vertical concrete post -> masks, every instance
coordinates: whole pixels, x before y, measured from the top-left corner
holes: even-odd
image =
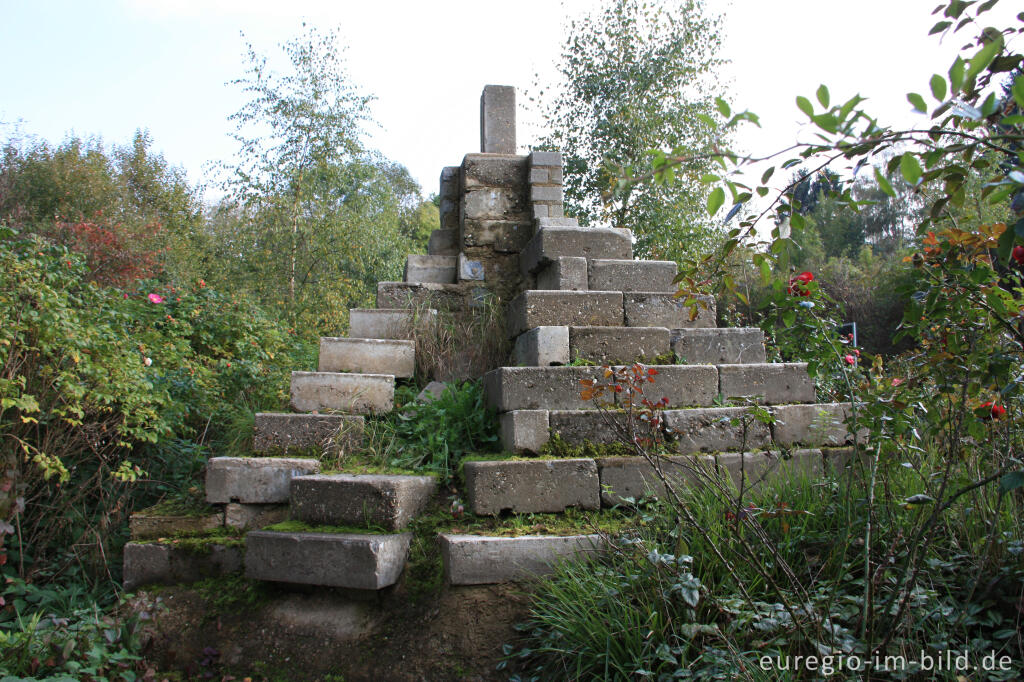
[[[563,179],[562,155],[558,152],[550,152],[534,151],[528,156],[529,197],[533,218],[560,218],[564,216],[562,183]]]
[[[515,89],[511,86],[486,85],[482,94],[480,111],[481,119],[480,131],[481,139],[481,153],[516,154],[515,126]]]

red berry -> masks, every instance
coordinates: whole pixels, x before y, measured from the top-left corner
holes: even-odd
[[[1012,253],[1012,257],[1018,265],[1024,265],[1024,245],[1018,245],[1013,248]]]

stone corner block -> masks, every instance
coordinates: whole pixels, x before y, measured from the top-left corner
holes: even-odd
[[[562,459],[556,460],[512,461],[470,461],[463,465],[469,504],[474,514],[495,516],[507,510],[517,513],[563,512],[566,508],[575,506],[584,509],[598,509],[600,505],[600,486],[596,462],[591,459]]]
[[[427,476],[362,474],[303,475],[293,479],[291,487],[291,513],[294,518],[316,525],[342,525],[372,527],[379,526],[391,531],[403,528],[426,506],[437,487],[436,478]]]
[[[291,407],[298,412],[311,412],[323,410],[337,410],[356,414],[379,413],[390,412],[393,408],[395,380],[394,375],[373,374],[351,374],[327,372],[292,372],[291,389]]]
[[[320,462],[311,458],[260,458],[218,457],[208,460],[206,475],[206,500],[212,504],[224,504],[232,502],[255,504],[284,503],[288,501],[292,477],[319,472]]]
[[[725,398],[754,397],[760,402],[768,404],[797,403],[813,403],[816,397],[814,384],[807,371],[807,363],[767,363],[763,364],[743,364],[719,365],[720,391]]]
[[[550,439],[549,424],[549,412],[545,410],[519,410],[505,413],[500,416],[500,429],[502,446],[504,450],[512,452],[521,452],[538,453]]]
[[[600,535],[498,537],[472,535],[440,534],[439,539],[446,580],[451,585],[473,585],[492,584],[525,579],[549,574],[560,561],[579,560],[604,549],[604,541]]]
[[[570,360],[570,350],[569,327],[563,326],[537,326],[517,336],[513,348],[513,364],[519,366],[539,367],[557,365],[567,365]]]
[[[242,570],[242,553],[240,547],[221,545],[212,545],[209,552],[197,553],[166,544],[129,542],[125,545],[123,555],[123,578],[125,590],[132,590],[151,583],[169,585],[194,582],[205,578],[225,575]]]

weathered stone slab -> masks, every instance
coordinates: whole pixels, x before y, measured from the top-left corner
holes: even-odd
[[[415,371],[415,342],[411,340],[402,340],[367,338],[321,337],[320,342],[318,372],[351,372],[373,374],[386,374],[401,378],[411,378]]]
[[[224,515],[225,519],[224,526],[240,529],[257,529],[287,520],[289,516],[289,507],[285,504],[250,504],[230,503],[225,506]]]
[[[407,256],[404,271],[403,280],[408,283],[455,283],[457,279],[457,256],[425,255],[411,254]]]
[[[623,326],[622,307],[622,292],[572,291],[549,291],[529,290],[521,293],[509,304],[507,314],[509,336],[514,337],[521,333],[538,326]]]
[[[562,187],[558,185],[550,185],[530,184],[530,198],[531,202],[547,202],[562,203],[563,200]]]
[[[499,252],[518,253],[533,235],[533,229],[528,220],[508,219],[474,219],[468,218],[463,221],[463,230],[460,243],[462,247],[490,247]]]
[[[482,153],[507,154],[516,154],[516,131],[515,90],[513,86],[486,85],[481,96],[481,114],[480,132]]]
[[[567,365],[570,360],[570,343],[569,328],[564,326],[539,326],[523,333],[516,338],[513,349],[512,360],[513,365],[520,366],[537,367]]]
[[[178,533],[202,533],[224,525],[224,515],[222,511],[213,512],[211,507],[211,513],[199,515],[155,515],[142,511],[132,513],[129,519],[129,527],[132,540],[139,540],[152,539],[171,536]]]
[[[464,156],[461,169],[462,187],[467,190],[477,189],[483,187],[509,187],[523,189],[527,186],[528,156],[520,156],[511,154],[468,154]]]
[[[473,513],[480,515],[497,515],[507,510],[517,513],[546,513],[562,512],[569,507],[578,507],[584,509],[596,509],[600,507],[600,491],[597,467],[593,459],[553,459],[555,460],[471,461],[463,465],[468,502]]]
[[[352,338],[375,339],[400,339],[409,340],[414,339],[416,330],[426,328],[435,323],[437,310],[413,310],[402,308],[391,308],[389,309],[351,309],[348,336]]]
[[[508,220],[510,215],[523,214],[526,208],[523,197],[520,191],[514,188],[498,187],[488,187],[465,191],[460,209],[460,222],[462,226],[462,244],[466,244],[470,234],[466,226],[466,221],[501,221]],[[480,244],[479,239],[475,243]]]
[[[485,272],[483,262],[475,260],[471,260],[463,253],[459,253],[458,258],[457,276],[459,281],[483,281],[485,278]]]
[[[291,517],[317,525],[340,525],[378,527],[393,530],[404,528],[426,505],[437,487],[436,478],[428,476],[361,474],[321,474],[294,478],[291,487]]]
[[[667,407],[711,406],[718,396],[719,382],[717,367],[702,365],[659,365],[648,368],[655,371],[654,382],[644,384],[644,395],[653,402],[657,402],[664,398],[668,399]],[[622,394],[618,402],[622,405]]]
[[[663,261],[595,258],[589,261],[588,281],[590,290],[620,290],[626,292],[674,292],[677,288],[673,281],[677,273],[677,264],[672,261]]]
[[[729,476],[735,486],[739,487],[741,478],[745,478],[745,487],[756,486],[769,479],[778,476],[808,475],[813,476],[821,475],[824,463],[821,449],[803,449],[790,452],[788,458],[783,458],[780,452],[722,453],[701,458],[701,460],[711,462],[716,470]]]
[[[688,364],[734,364],[765,363],[766,359],[763,332],[758,328],[693,328],[671,330],[672,337],[671,344],[673,352]]]
[[[291,407],[298,411],[308,412],[324,410],[336,410],[358,414],[382,413],[391,411],[393,404],[395,379],[393,375],[371,374],[350,374],[323,372],[293,372],[291,382]]]
[[[561,440],[571,444],[582,444],[586,442],[598,444],[608,444],[628,441],[628,437],[619,428],[627,427],[626,414],[618,412],[603,412],[592,410],[552,410],[548,412],[548,421],[550,434],[557,434]],[[646,438],[648,427],[645,423],[641,429],[641,436]]]
[[[430,283],[418,284],[399,282],[378,282],[376,302],[378,309],[396,309],[400,308],[419,310],[431,309],[451,311],[465,310],[480,305],[488,297],[488,290],[476,282],[470,282],[455,284],[446,284]]]
[[[632,235],[629,230],[616,228],[586,228],[575,226],[557,226],[548,224],[537,231],[521,253],[521,267],[525,275],[535,273],[548,263],[559,257],[576,257],[622,259],[632,259]]]
[[[594,326],[578,327],[569,327],[569,355],[572,360],[579,358],[599,363],[622,364],[644,359],[649,362],[669,352],[670,342],[669,330],[665,328],[649,327]]]
[[[536,284],[538,290],[588,291],[588,270],[587,259],[582,257],[560,257],[552,260],[537,273]]]
[[[216,457],[210,459],[207,464],[205,488],[207,501],[213,504],[223,504],[234,502],[257,504],[284,503],[288,501],[291,479],[295,476],[318,473],[320,465],[318,460],[310,458],[260,458]]]
[[[666,429],[674,450],[680,453],[735,451],[767,447],[770,441],[770,431],[768,425],[753,419],[749,419],[745,435],[741,418],[748,408],[735,407],[731,408],[704,408],[681,410],[666,410],[663,414]],[[732,425],[732,419],[740,419],[740,425]]]
[[[439,538],[446,579],[450,585],[470,585],[491,584],[532,578],[550,573],[559,561],[577,560],[603,549],[603,542],[600,535],[505,537],[441,534]]]
[[[500,429],[502,446],[503,450],[513,452],[526,452],[537,453],[549,441],[549,412],[545,410],[518,410],[504,413],[500,415]]]
[[[189,551],[170,544],[129,542],[124,546],[123,561],[123,580],[125,589],[129,591],[148,584],[160,584],[169,585],[193,582],[211,577],[217,577],[240,571],[242,567],[242,553],[240,547],[211,544],[207,551],[201,553]]]
[[[601,499],[604,506],[609,507],[650,495],[661,497],[666,494],[666,486],[652,463],[640,456],[632,457],[604,457],[597,460],[602,488]],[[675,489],[690,484],[697,479],[692,475],[693,457],[658,457],[654,460],[658,463],[661,473]]]
[[[430,236],[428,242],[428,255],[445,256],[457,256],[459,252],[459,243],[458,228],[452,229],[438,229],[433,231]]]
[[[799,444],[810,447],[831,446],[841,446],[853,442],[853,435],[844,422],[850,414],[850,403],[825,403],[827,404],[783,405],[771,409],[776,419],[772,426],[775,442],[784,446]]]
[[[485,374],[483,379],[485,396],[488,406],[500,412],[519,410],[554,409],[594,409],[598,406],[592,401],[585,401],[580,398],[581,386],[580,381],[586,379],[599,380],[603,375],[599,367],[507,367],[499,368]],[[608,403],[613,400],[611,396],[607,396]]]
[[[696,297],[703,302],[697,308],[698,313],[696,318],[691,320],[691,310],[689,306],[684,305],[685,297],[676,298],[674,294],[657,292],[623,292],[625,325],[632,327],[665,327],[671,329],[701,327],[714,327],[716,323],[715,300],[709,296]]]
[[[363,416],[280,413],[256,413],[254,420],[253,450],[257,453],[282,454],[297,451],[307,452],[311,449],[331,453],[352,451],[362,445],[364,428]]]
[[[720,391],[725,399],[749,396],[758,396],[759,402],[770,404],[795,403],[812,403],[816,400],[814,384],[807,372],[807,363],[767,363],[763,364],[725,364],[718,366],[720,378]]]
[[[396,583],[404,567],[412,534],[342,534],[307,532],[290,533],[267,531],[253,531],[246,535],[245,569],[247,577],[260,580],[358,589],[377,590]]]

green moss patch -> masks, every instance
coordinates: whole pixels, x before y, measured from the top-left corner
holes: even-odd
[[[403,531],[390,531],[380,527],[363,527],[339,525],[315,525],[299,520],[287,520],[263,528],[262,530],[277,532],[297,533],[302,532],[340,534],[372,534],[376,535],[387,534],[395,534]]]

